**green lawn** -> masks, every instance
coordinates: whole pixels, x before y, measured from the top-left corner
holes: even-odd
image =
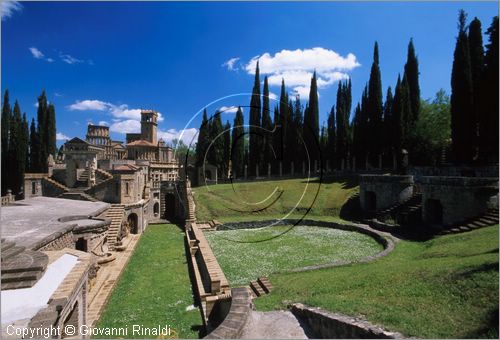
[[[324,219],[329,217],[334,220],[338,220],[339,213],[342,206],[351,195],[358,191],[357,180],[351,179],[336,179],[326,178],[321,185],[316,177],[308,183],[306,179],[289,179],[285,180],[237,183],[233,186],[229,184],[221,184],[214,186],[201,186],[193,189],[196,203],[196,213],[199,220],[217,219],[222,221],[255,220],[269,218],[281,218],[291,211],[293,212],[292,217],[301,217],[312,205],[312,209],[306,217],[320,217]]]
[[[399,331],[406,335],[424,338],[440,338],[489,337],[498,338],[498,302],[499,298],[498,247],[498,225],[460,234],[443,236],[424,242],[401,241],[388,256],[372,262],[298,273],[286,273],[270,275],[270,279],[275,288],[272,293],[255,301],[258,310],[285,309],[290,302],[299,302],[354,316],[362,316],[375,323],[383,325],[390,330]]]
[[[141,324],[148,327],[168,324],[179,338],[198,338],[197,328],[202,324],[199,308],[192,308],[193,300],[185,253],[183,232],[176,225],[150,225],[142,236],[136,249],[120,280],[115,288],[105,309],[96,327],[120,327],[129,326],[128,337],[132,338],[131,324]]]
[[[369,236],[360,233],[322,227],[300,226],[274,226],[257,229],[247,229],[207,232],[205,234],[231,286],[245,285],[261,276],[265,276],[278,271],[287,271],[307,266],[331,263],[338,260],[350,261],[359,259],[369,255],[373,255],[383,250],[382,246]]]

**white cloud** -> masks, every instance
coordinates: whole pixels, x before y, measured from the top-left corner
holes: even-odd
[[[224,113],[236,113],[238,109],[238,107],[236,106],[223,106],[219,108],[218,111]]]
[[[0,2],[0,13],[1,19],[2,21],[7,19],[11,17],[16,11],[20,11],[22,10],[22,6],[20,2],[18,1],[17,1],[4,0]]]
[[[182,140],[186,145],[190,145],[192,143],[196,143],[196,139],[192,139],[197,135],[198,131],[196,128],[191,128],[187,129],[179,130],[174,129],[170,129],[166,131],[158,131],[158,136],[159,140],[160,138],[169,143],[170,143],[175,139]]]
[[[140,122],[136,120],[130,120],[119,121],[114,123],[110,126],[110,131],[124,134],[129,133],[135,133],[140,132]]]
[[[106,121],[100,121],[99,120],[98,125],[103,126],[109,126],[109,123]]]
[[[80,63],[84,62],[85,61],[76,58],[68,54],[64,54],[60,53],[59,58],[64,62],[71,65],[73,64]]]
[[[34,58],[39,59],[45,58],[44,57],[44,55],[38,48],[34,47],[30,47],[29,49],[32,54]]]
[[[331,85],[335,82],[349,77],[347,73],[355,68],[360,66],[354,54],[350,53],[345,57],[340,56],[337,52],[320,47],[310,48],[312,49],[283,50],[272,55],[267,52],[259,56],[252,58],[245,67],[246,71],[250,74],[255,74],[256,63],[259,61],[259,65],[260,73],[269,75],[268,78],[269,85],[274,86],[280,86],[283,78],[287,86],[291,86],[293,90],[300,94],[302,99],[309,90],[311,79],[315,70],[317,74],[317,84],[319,89],[325,88]]]
[[[80,111],[87,111],[91,110],[98,111],[103,111],[107,110],[110,104],[99,100],[84,100],[82,101],[77,101],[73,104],[71,104],[68,108],[73,111],[75,110]]]
[[[60,141],[70,140],[69,139],[71,138],[65,135],[66,134],[60,133],[58,132],[56,135],[56,139]]]
[[[57,97],[63,97],[63,94],[56,92],[54,92],[54,96]]]
[[[236,58],[232,58],[224,62],[221,66],[226,68],[231,71],[236,70],[238,70],[238,66],[235,64],[241,59],[238,57],[234,57]]]
[[[277,100],[278,99],[278,95],[272,92],[269,92],[269,98],[273,100]]]

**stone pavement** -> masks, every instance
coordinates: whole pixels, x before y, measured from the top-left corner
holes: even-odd
[[[311,336],[311,332],[303,327],[294,315],[289,311],[282,311],[260,312],[252,311],[243,330],[241,338],[246,339],[307,339],[315,336]]]
[[[88,302],[90,306],[87,313],[87,326],[95,326],[100,317],[109,298],[116,284],[132,255],[141,235],[139,234],[129,234],[124,243],[126,246],[126,250],[119,252],[111,252],[116,258],[114,261],[101,265],[95,282],[88,296]]]

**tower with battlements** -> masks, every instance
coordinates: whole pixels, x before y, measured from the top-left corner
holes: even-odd
[[[151,110],[141,110],[141,139],[145,140],[157,146],[157,128],[158,112]]]

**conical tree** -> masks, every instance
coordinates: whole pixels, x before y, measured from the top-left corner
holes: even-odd
[[[261,165],[262,161],[261,157],[262,153],[261,148],[262,141],[261,118],[261,108],[260,89],[260,85],[259,62],[257,62],[256,66],[253,90],[252,91],[252,97],[250,102],[249,125],[250,123],[249,130],[250,130],[249,137],[249,172],[255,175],[256,167]]]
[[[418,119],[419,114],[420,110],[420,98],[419,75],[419,71],[418,60],[416,56],[413,41],[411,38],[408,46],[407,59],[404,69],[404,73],[407,79],[409,87],[410,98],[411,112],[411,120],[413,126]]]
[[[232,165],[233,176],[236,178],[242,178],[244,174],[245,158],[245,141],[244,120],[243,113],[240,106],[238,109],[236,115],[233,126],[232,135],[231,161]]]
[[[394,151],[393,130],[394,124],[392,112],[393,102],[392,88],[389,86],[387,90],[386,99],[384,106],[383,131],[384,129],[384,149],[387,156],[391,156],[395,150]]]
[[[42,172],[46,172],[47,170],[48,146],[49,145],[48,138],[48,103],[44,89],[41,94],[38,98],[37,121],[38,125],[38,133],[40,140],[40,154],[39,158],[40,164],[36,167]]]
[[[273,129],[273,124],[271,120],[269,100],[269,88],[267,75],[264,80],[263,95],[262,120],[262,130],[261,130],[263,137],[262,154],[263,163],[261,167],[260,166],[261,171],[267,171],[267,166],[275,159],[272,153],[273,135],[272,131]]]
[[[53,104],[49,104],[47,108],[47,112],[46,117],[47,121],[46,125],[47,147],[47,154],[55,156],[57,152],[56,137],[56,117],[55,108]]]
[[[210,142],[208,147],[207,158],[208,163],[216,166],[218,173],[218,177],[222,177],[225,169],[224,164],[224,141],[222,121],[220,112],[216,112],[212,119],[212,122],[210,123],[209,138]]]
[[[471,68],[471,76],[473,91],[472,101],[473,109],[473,123],[476,128],[474,132],[474,146],[473,157],[476,158],[478,153],[478,146],[479,142],[477,138],[478,124],[480,112],[480,87],[482,74],[484,67],[484,51],[483,46],[481,24],[480,20],[476,17],[471,22],[469,26],[469,32],[468,36],[469,44],[469,49]]]
[[[12,110],[9,101],[9,93],[7,89],[4,94],[1,117],[1,194],[5,195],[8,188],[9,190],[8,173],[8,163],[9,141],[10,123],[12,114]]]
[[[319,159],[319,109],[318,94],[316,72],[314,72],[311,79],[311,83],[307,108],[304,112],[304,119],[303,134],[304,140],[310,156],[311,162],[318,161]]]
[[[371,163],[376,162],[378,156],[382,151],[381,134],[382,128],[381,130],[383,112],[382,89],[381,75],[379,65],[379,56],[378,43],[375,41],[373,60],[368,87],[368,94],[367,111],[370,124],[370,133],[367,147],[370,152]]]
[[[451,117],[452,139],[452,151],[455,162],[460,164],[469,163],[472,161],[474,150],[475,130],[473,115],[473,88],[471,70],[470,53],[468,39],[466,31],[466,13],[461,9],[459,16],[459,30],[454,53],[451,81]]]
[[[206,154],[207,149],[209,144],[210,144],[209,135],[210,124],[207,118],[207,112],[205,108],[203,112],[202,121],[199,130],[198,136],[198,140],[196,146],[196,166],[200,167],[204,165],[204,161]]]
[[[231,126],[229,122],[230,121],[227,121],[224,127],[224,139],[223,160],[223,174],[224,178],[228,178],[229,164],[231,156],[230,154],[231,150]]]
[[[335,167],[336,159],[336,125],[335,106],[333,105],[328,115],[327,124],[327,144],[325,157],[330,163],[330,167]]]
[[[288,156],[289,148],[287,148],[286,142],[288,137],[290,124],[290,111],[288,105],[288,93],[287,95],[284,79],[282,79],[281,89],[280,93],[279,112],[279,120],[281,127],[281,131],[275,136],[278,138],[276,146],[275,151],[278,157],[278,163],[282,162],[283,169],[286,169],[288,162],[289,158]],[[277,168],[276,173],[279,173]],[[275,118],[275,124],[277,122]]]
[[[14,105],[13,111],[13,115],[11,116],[10,125],[9,137],[10,139],[9,143],[8,160],[8,180],[10,188],[14,194],[19,194],[21,190],[22,186],[21,182],[22,182],[20,166],[24,163],[24,154],[22,160],[20,160],[20,150],[22,149],[21,140],[22,139],[21,132],[22,127],[21,112],[20,107],[17,100]]]
[[[499,76],[499,19],[497,15],[486,32],[488,36],[488,43],[486,46],[486,51],[484,60],[485,64],[481,79],[480,92],[480,105],[479,126],[480,148],[480,153],[483,163],[498,163],[499,149],[499,128]]]
[[[30,129],[29,155],[29,161],[30,159],[29,168],[30,172],[35,173],[42,172],[39,168],[40,164],[40,156],[41,148],[40,141],[38,133],[38,129],[36,127],[34,117],[31,122]]]

